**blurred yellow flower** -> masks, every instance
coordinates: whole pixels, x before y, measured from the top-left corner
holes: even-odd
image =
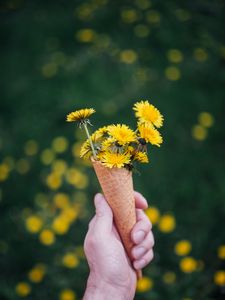
[[[5,164],[0,164],[0,182],[3,181],[4,181],[8,178],[10,170],[10,169],[8,165],[4,163]]]
[[[175,229],[176,223],[174,216],[170,214],[166,214],[162,215],[159,221],[159,222],[158,226],[160,231],[166,233],[172,232]]]
[[[163,275],[163,281],[167,284],[173,284],[176,280],[176,274],[174,272],[168,271],[169,272],[165,272]]]
[[[122,124],[118,124],[116,125],[112,125],[108,126],[108,134],[112,137],[122,146],[123,146],[130,143],[135,141],[136,139],[136,137],[135,132],[126,125]]]
[[[61,214],[60,216],[65,218],[67,221],[71,223],[76,220],[79,212],[79,206],[77,205],[72,206],[74,207],[70,206],[63,209]]]
[[[38,264],[33,268],[32,268],[28,274],[28,277],[31,282],[38,283],[42,281],[45,275],[46,271],[46,266],[43,264]]]
[[[69,206],[70,202],[70,200],[68,195],[64,193],[56,193],[53,198],[53,201],[55,205],[57,208],[61,208],[61,209]]]
[[[141,9],[144,10],[150,7],[151,5],[151,1],[149,0],[135,0],[135,4]]]
[[[208,134],[206,129],[203,126],[199,125],[194,125],[192,129],[192,134],[193,138],[195,138],[197,140],[202,141],[206,139],[207,135]]]
[[[153,282],[151,278],[144,276],[142,278],[138,280],[136,289],[137,289],[138,292],[145,292],[151,290],[153,286]]]
[[[208,54],[206,50],[202,48],[198,48],[194,49],[193,55],[195,59],[196,60],[200,62],[203,62],[207,60],[208,58]]]
[[[122,154],[118,153],[114,153],[106,152],[108,153],[104,153],[102,160],[102,164],[109,168],[111,168],[115,167],[120,168],[124,167],[125,164],[129,164],[130,162],[130,158],[131,158],[130,154],[126,153]]]
[[[123,9],[121,12],[121,16],[122,20],[126,23],[132,23],[138,20],[139,16],[137,10],[130,8],[128,9]]]
[[[67,170],[66,174],[65,178],[66,177],[67,182],[76,187],[82,189],[86,187],[87,187],[88,183],[88,179],[87,175],[83,173],[79,170],[75,168],[71,168]]]
[[[56,75],[58,71],[58,67],[56,63],[52,62],[48,63],[42,66],[41,71],[42,75],[47,78],[50,78]]]
[[[54,219],[51,228],[52,226],[53,231],[57,234],[62,235],[66,233],[66,231],[67,233],[70,227],[70,223],[65,216],[61,215],[60,215]]]
[[[86,29],[82,29],[78,31],[77,31],[75,35],[77,40],[83,43],[88,43],[92,42],[97,38],[97,34],[93,29],[87,28]]]
[[[38,145],[36,141],[34,140],[31,140],[27,141],[24,147],[25,154],[29,156],[33,156],[33,155],[37,154],[38,150]]]
[[[158,209],[158,208],[152,206],[152,207],[147,208],[145,211],[146,214],[150,220],[153,225],[157,223],[158,222],[160,217],[160,213]]]
[[[141,123],[143,122],[150,123],[157,127],[161,127],[163,124],[163,117],[157,108],[155,107],[147,101],[141,101],[134,104],[133,109],[135,112],[135,116],[138,118]]]
[[[180,262],[180,269],[185,273],[190,273],[194,272],[197,268],[197,261],[192,257],[184,257],[186,258],[182,258]]]
[[[147,11],[146,15],[146,19],[149,23],[158,24],[160,23],[161,19],[160,13],[158,11],[154,10],[150,10],[148,11]]]
[[[144,38],[148,36],[150,32],[150,31],[149,27],[143,24],[139,24],[134,27],[134,32],[136,36],[140,38]]]
[[[24,158],[20,159],[19,159],[16,164],[16,169],[18,173],[22,174],[22,175],[27,173],[30,169],[30,164],[28,160],[26,159],[22,159]]]
[[[57,137],[53,140],[52,145],[53,150],[57,153],[62,153],[66,151],[68,147],[68,141],[65,137],[61,136]]]
[[[55,241],[55,237],[54,232],[48,229],[43,230],[40,234],[39,237],[40,242],[45,245],[48,246],[52,245]]]
[[[74,268],[78,266],[79,262],[79,261],[75,253],[70,252],[66,254],[65,254],[62,259],[62,263],[65,267],[70,268]]]
[[[73,290],[69,289],[65,289],[61,291],[59,296],[59,300],[76,300],[76,295]]]
[[[120,52],[120,61],[127,64],[131,64],[135,62],[137,60],[138,56],[136,52],[134,50],[130,49],[127,49]]]
[[[168,49],[167,56],[168,60],[173,63],[180,63],[183,59],[183,55],[181,51],[177,49],[170,49],[169,51]]]
[[[179,80],[181,76],[181,72],[180,71],[177,67],[173,66],[170,66],[166,68],[165,71],[165,76],[166,76],[168,80],[174,81]]]
[[[214,281],[216,285],[221,286],[225,286],[225,271],[221,270],[217,271],[214,275]]]
[[[225,245],[221,245],[220,247],[219,245],[218,252],[218,257],[221,259],[225,259]]]
[[[56,190],[57,189],[61,186],[62,182],[61,176],[58,175],[60,174],[54,173],[50,173],[47,177],[46,179],[46,183],[49,188],[53,190]]]
[[[25,222],[26,228],[27,230],[32,233],[36,233],[40,231],[43,225],[43,220],[39,217],[35,215],[33,215],[29,216],[26,220],[26,224]]]
[[[157,146],[160,147],[160,145],[163,141],[162,137],[157,129],[156,129],[150,124],[148,123],[138,124],[138,129],[140,136],[140,138],[144,139],[147,142]]]
[[[214,123],[214,117],[212,116],[213,115],[207,112],[201,112],[198,117],[198,118],[200,125],[202,125],[204,127],[211,127]]]
[[[53,172],[54,173],[55,173],[59,175],[60,176],[64,174],[67,169],[67,164],[64,160],[60,159],[53,161],[52,166],[51,165]]]
[[[52,163],[55,158],[55,153],[50,149],[46,149],[42,151],[40,159],[41,159],[41,161],[44,165],[48,165]]]
[[[192,248],[192,247],[191,243],[187,240],[182,240],[178,242],[175,245],[174,250],[177,255],[182,256],[189,254]]]
[[[25,282],[19,282],[16,286],[16,291],[17,295],[21,297],[25,297],[28,296],[31,292],[31,288],[30,284],[29,284]]]

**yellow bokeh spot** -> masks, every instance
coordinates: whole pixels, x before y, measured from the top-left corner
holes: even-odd
[[[33,215],[32,215],[28,217],[25,222],[26,228],[29,232],[34,233],[36,233],[40,231],[43,225],[43,221],[40,217]]]
[[[217,271],[214,275],[214,281],[216,285],[221,286],[225,286],[225,271],[221,270]]]
[[[214,123],[214,118],[210,113],[206,112],[201,112],[198,117],[198,120],[201,126],[202,125],[204,127],[212,127],[212,126]]]
[[[205,140],[207,136],[207,131],[203,126],[199,125],[194,125],[192,129],[192,135],[194,139],[201,141]]]
[[[217,253],[219,258],[221,259],[225,259],[225,245],[221,245],[220,247],[219,245],[218,252]]]
[[[97,34],[94,30],[87,28],[86,29],[82,29],[78,31],[75,35],[77,40],[81,42],[86,43],[92,42],[96,39],[97,35]]]
[[[44,277],[46,272],[46,268],[45,265],[41,264],[37,264],[34,268],[29,271],[28,276],[28,277],[31,282],[38,283],[42,281]]]
[[[145,212],[148,217],[153,225],[157,223],[158,222],[160,217],[160,213],[158,209],[159,208],[153,207],[149,207],[149,208],[145,210]]]
[[[55,153],[50,149],[46,149],[42,151],[41,155],[40,159],[41,157],[41,161],[44,165],[48,165],[52,163],[55,158]]]
[[[60,159],[53,161],[52,165],[52,169],[54,173],[58,173],[56,174],[62,175],[66,172],[67,168],[67,163],[63,160]]]
[[[48,196],[46,194],[42,193],[39,193],[35,195],[34,200],[37,205],[43,208],[46,208],[47,207],[49,202],[48,200]]]
[[[128,50],[124,50],[120,52],[120,61],[127,64],[131,64],[135,62],[136,61],[138,57],[136,52],[135,51],[131,49],[126,49]]]
[[[139,19],[139,14],[138,16],[137,10],[129,8],[130,9],[123,9],[121,12],[121,17],[123,21],[123,22],[128,23],[133,23]]]
[[[62,259],[62,263],[65,267],[70,268],[74,268],[78,266],[79,262],[79,261],[75,253],[70,252],[66,254],[65,254]]]
[[[27,141],[24,147],[24,151],[26,155],[31,156],[35,155],[36,153],[37,155],[38,149],[38,145],[36,141],[34,140],[30,140],[28,141]]]
[[[176,223],[174,216],[170,214],[166,214],[162,215],[159,221],[159,222],[158,226],[160,231],[166,233],[172,232],[175,229]]]
[[[73,290],[69,289],[64,289],[66,290],[62,290],[59,296],[59,300],[76,300],[76,295]]]
[[[19,159],[16,163],[16,169],[19,174],[23,175],[27,173],[30,169],[30,164],[28,160],[24,159]]]
[[[7,179],[9,175],[10,170],[9,166],[5,163],[1,164],[0,165],[0,182],[3,181],[7,180]]]
[[[16,286],[16,294],[21,297],[25,297],[29,295],[31,291],[31,287],[28,283],[24,282],[19,282]]]
[[[58,176],[60,175],[56,173],[52,173],[48,175],[46,179],[46,183],[49,188],[53,190],[54,190],[58,189],[61,185],[62,184],[62,180],[60,176]]]
[[[208,58],[208,54],[206,50],[202,48],[198,48],[194,49],[193,55],[196,61],[203,62],[207,60]]]
[[[192,247],[191,243],[187,240],[182,240],[178,242],[175,245],[174,250],[177,255],[182,256],[189,254],[192,248]]]
[[[182,259],[181,259],[180,263],[180,267],[181,271],[183,271],[185,273],[190,273],[194,272],[197,268],[197,261],[192,257],[186,257]]]
[[[69,196],[67,194],[63,193],[58,193],[54,195],[53,200],[54,203],[57,208],[62,208],[60,209],[68,207],[70,203],[69,198]]]
[[[80,152],[81,146],[83,143],[78,142],[74,144],[73,143],[72,149],[72,153],[74,157],[80,157]]]
[[[151,11],[148,11],[146,15],[146,19],[149,23],[158,24],[160,23],[161,19],[160,13],[158,11],[154,10],[149,10]]]
[[[59,215],[59,216],[54,219],[52,224],[52,228],[55,233],[61,235],[62,235],[68,232],[70,225],[70,223],[68,219],[64,216]]]
[[[68,140],[64,137],[57,137],[53,140],[52,145],[52,147],[55,152],[58,153],[62,153],[66,151],[68,147]]]
[[[177,67],[173,66],[169,66],[171,67],[167,67],[165,70],[165,76],[166,76],[168,80],[175,81],[179,80],[181,76],[180,70]]]
[[[53,63],[48,63],[43,66],[42,67],[41,71],[43,76],[47,78],[50,78],[56,75],[58,70],[58,68],[57,64],[52,62]]]
[[[75,206],[75,204],[72,208],[72,206],[66,208],[62,210],[61,216],[65,218],[67,221],[73,223],[71,222],[75,221],[78,215],[79,211],[79,206]]]
[[[137,284],[137,288],[136,288],[138,292],[145,292],[151,290],[153,286],[153,282],[152,279],[148,278],[150,277],[143,276],[142,278],[138,280]]]
[[[48,246],[52,245],[55,241],[55,237],[54,232],[48,229],[43,230],[40,234],[39,237],[40,242],[45,245]]]
[[[167,57],[170,62],[175,63],[180,63],[183,59],[183,55],[181,51],[177,49],[170,49],[167,53]]]
[[[150,7],[151,7],[151,1],[149,0],[135,0],[135,3],[138,7],[139,8],[144,10]]]
[[[169,272],[165,272],[163,275],[163,281],[167,284],[173,284],[176,280],[176,274],[174,272],[168,271]]]
[[[140,25],[136,25],[134,28],[134,32],[136,36],[140,38],[144,38],[148,36],[150,32],[150,31],[149,27],[143,24],[138,24]]]
[[[88,177],[77,169],[75,168],[70,168],[66,173],[66,178],[67,182],[76,187],[82,189],[86,188],[88,184]]]

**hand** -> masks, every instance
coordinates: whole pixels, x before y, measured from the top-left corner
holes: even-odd
[[[133,299],[136,287],[136,275],[134,269],[141,269],[147,265],[153,258],[153,252],[152,248],[154,244],[154,240],[151,228],[151,223],[143,211],[148,205],[144,197],[139,192],[134,193],[135,198],[137,221],[132,230],[131,234],[131,238],[134,243],[132,251],[133,261],[133,267],[124,249],[120,238],[116,228],[113,222],[113,215],[111,210],[105,199],[100,193],[95,196],[96,213],[89,225],[89,229],[84,242],[84,249],[90,269],[84,300],[95,299],[101,300],[122,299]]]

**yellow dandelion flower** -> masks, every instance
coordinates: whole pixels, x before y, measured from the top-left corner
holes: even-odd
[[[214,281],[216,285],[221,286],[225,286],[225,271],[220,270],[216,272],[214,276]]]
[[[136,152],[134,156],[134,160],[136,160],[142,163],[148,163],[149,161],[148,157],[146,153],[147,152],[143,152],[140,151]]]
[[[116,124],[118,125],[114,125],[108,126],[108,131],[109,135],[115,139],[118,143],[118,144],[122,146],[131,143],[129,142],[133,142],[136,140],[136,136],[134,131],[130,129],[127,125],[122,124]]]
[[[191,243],[187,240],[182,240],[178,242],[175,245],[174,249],[175,253],[179,256],[183,256],[189,254],[192,248],[192,247]]]
[[[225,259],[225,245],[221,245],[220,247],[219,245],[218,252],[218,257],[221,259]]]
[[[39,239],[42,244],[48,246],[52,245],[55,241],[55,237],[54,232],[53,232],[50,230],[46,229],[42,231],[39,236]]]
[[[114,145],[116,141],[115,138],[111,137],[108,138],[103,141],[101,146],[103,151],[107,151],[108,150]]]
[[[98,140],[101,139],[108,131],[108,127],[106,126],[104,126],[100,128],[95,131],[92,135],[93,142],[94,140]]]
[[[140,119],[138,120],[142,123],[146,123],[144,122],[150,123],[154,125],[159,128],[160,127],[163,125],[163,122],[164,118],[163,117],[157,108],[156,108],[151,104],[147,101],[142,101],[135,103],[133,109],[135,112],[136,117]]]
[[[79,261],[75,253],[70,252],[66,254],[65,254],[62,259],[62,263],[65,267],[73,269],[71,268],[73,268],[77,267],[79,263]]]
[[[45,275],[46,271],[46,266],[42,264],[37,264],[36,266],[29,271],[28,276],[29,280],[32,282],[37,283],[41,282]]]
[[[80,152],[80,157],[83,158],[88,159],[90,158],[92,154],[92,149],[89,141],[88,139],[82,144]]]
[[[162,137],[159,132],[159,131],[155,129],[152,125],[145,123],[138,125],[138,129],[140,134],[140,138],[144,139],[145,141],[157,146],[160,147],[160,145],[163,141]]]
[[[124,167],[125,164],[129,164],[130,162],[130,158],[131,158],[130,154],[126,153],[122,154],[118,153],[112,153],[108,152],[106,153],[105,153],[102,159],[102,163],[107,167],[111,168],[115,167],[120,168]]]
[[[16,286],[16,291],[17,295],[21,297],[25,297],[28,296],[31,292],[31,288],[30,284],[29,284],[25,282],[19,282]]]
[[[35,215],[33,215],[29,216],[26,220],[26,223],[25,224],[28,231],[32,233],[36,233],[40,231],[43,225],[43,220],[39,217]]]
[[[140,292],[145,292],[151,290],[153,286],[153,282],[151,278],[144,276],[142,278],[138,280],[137,285],[137,291]]]
[[[168,233],[173,231],[175,229],[176,225],[176,221],[173,215],[169,214],[166,214],[162,215],[159,221],[158,227],[159,225],[159,230],[164,233]]]
[[[73,290],[69,289],[65,289],[61,291],[60,294],[59,299],[62,300],[73,300],[77,299],[76,295]]]
[[[95,114],[95,110],[92,108],[87,108],[79,110],[69,113],[67,116],[67,122],[79,122],[81,124],[89,122],[88,121],[88,119],[94,112]]]
[[[183,258],[180,262],[180,269],[185,273],[191,273],[197,269],[197,261],[192,257],[187,257]]]
[[[147,208],[145,211],[146,214],[150,220],[153,225],[157,223],[159,221],[160,215],[160,210],[159,212],[158,208],[152,206],[152,207]]]

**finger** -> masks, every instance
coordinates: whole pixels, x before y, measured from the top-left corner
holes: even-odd
[[[111,209],[102,194],[98,193],[95,197],[94,201],[96,209],[95,223],[93,227],[93,231],[94,230],[99,234],[103,233],[104,232],[111,232],[112,228],[113,219],[113,215]]]
[[[96,220],[96,216],[94,216],[90,221],[88,226],[89,228],[90,231],[94,225]]]
[[[136,209],[136,220],[139,221],[143,220],[144,221],[149,221],[150,223],[150,220],[149,219],[145,213],[142,209]]]
[[[135,203],[136,208],[145,209],[149,206],[148,205],[147,201],[144,197],[143,195],[138,192],[135,191],[134,193]]]
[[[136,246],[132,248],[132,255],[135,260],[140,260],[147,252],[153,248],[154,244],[154,239],[152,231],[150,231],[142,242]]]
[[[147,234],[149,233],[152,228],[152,225],[147,217],[144,213],[142,210],[139,214],[144,214],[143,216],[140,216],[143,218],[139,218],[139,220],[134,226],[131,232],[131,238],[134,243],[137,244],[141,243],[144,239]]]
[[[136,270],[139,270],[143,268],[149,264],[152,260],[154,256],[153,250],[152,249],[148,251],[141,259],[133,261],[133,265]]]

